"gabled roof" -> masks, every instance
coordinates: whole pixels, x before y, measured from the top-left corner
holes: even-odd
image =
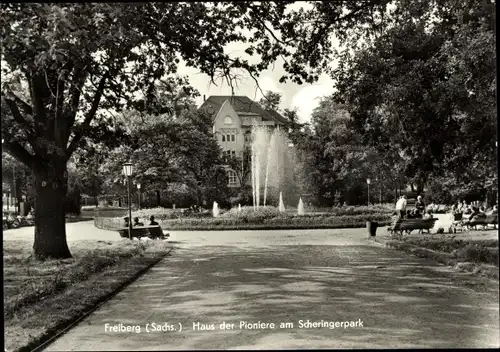
[[[253,101],[246,96],[211,96],[200,106],[199,110],[204,110],[211,114],[212,120],[214,120],[221,107],[227,99],[234,110],[239,114],[246,114],[244,113],[256,114],[260,116],[265,120],[272,121],[276,121],[283,124],[289,124],[289,121],[274,110],[265,110],[257,103]]]

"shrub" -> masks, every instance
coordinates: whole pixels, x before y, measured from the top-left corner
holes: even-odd
[[[200,212],[191,212],[187,209],[172,209],[160,207],[156,207],[158,208],[143,209],[132,212],[132,218],[137,217],[143,220],[149,220],[150,216],[154,216],[156,220],[160,220],[177,219],[189,217],[190,218],[203,218],[212,217],[212,211],[208,210],[203,210]],[[223,213],[222,209],[220,213]]]
[[[450,239],[440,240],[434,240],[422,238],[405,239],[406,243],[440,252],[451,253],[453,258],[461,260],[479,263],[485,263],[499,266],[498,265],[499,257],[498,240],[467,241]]]
[[[260,207],[255,209],[251,206],[245,206],[241,207],[241,211],[237,208],[233,208],[221,215],[224,218],[240,218],[255,219],[257,220],[270,218],[278,216],[283,213],[280,213],[278,208],[270,206]]]
[[[155,208],[143,209],[132,212],[132,217],[138,217],[141,219],[149,219],[153,215],[157,220],[174,219],[178,218],[182,216],[182,209],[171,209],[160,207]]]
[[[262,228],[326,228],[330,227],[334,228],[351,227],[366,227],[366,215],[344,216],[325,216],[320,218],[296,216],[297,215],[280,215],[271,217],[268,213],[251,216],[229,217],[231,216],[207,219],[187,219],[169,220],[162,222],[162,227],[170,229],[204,228],[209,229],[226,229]],[[389,222],[388,216],[383,215],[371,216],[371,220],[379,222],[382,225]]]
[[[499,256],[499,252],[498,248],[491,248],[478,245],[474,244],[475,245],[470,245],[465,248],[464,258],[468,261],[483,263],[486,263],[498,266]]]

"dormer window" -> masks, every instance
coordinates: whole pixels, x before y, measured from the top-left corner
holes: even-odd
[[[228,114],[224,119],[224,124],[229,125],[231,125],[233,123],[232,119]]]

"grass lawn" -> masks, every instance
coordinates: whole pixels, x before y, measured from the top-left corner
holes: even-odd
[[[74,257],[66,260],[51,260],[43,262],[37,261],[30,257],[32,243],[27,241],[4,241],[4,305],[5,351],[31,350],[52,335],[82,316],[119,289],[133,280],[142,272],[169,253],[171,245],[163,241],[130,241],[125,239],[117,242],[91,241],[75,241],[70,248]]]
[[[489,232],[474,232],[465,236],[447,235],[441,236],[431,235],[407,236],[397,240],[390,240],[386,242],[387,246],[395,248],[423,257],[431,258],[447,265],[451,265],[460,270],[483,274],[490,277],[498,279],[499,255],[499,247],[498,238],[493,238]]]

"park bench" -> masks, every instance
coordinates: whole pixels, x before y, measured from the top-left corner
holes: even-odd
[[[495,229],[498,222],[498,214],[492,214],[488,215],[475,215],[465,224],[470,228],[474,227],[476,229],[477,225],[482,225],[483,229],[488,225],[494,225]]]
[[[402,236],[403,232],[410,234],[414,230],[418,230],[421,234],[425,229],[429,233],[431,228],[433,228],[435,224],[438,219],[436,218],[423,219],[417,218],[411,219],[395,219],[392,226],[388,229],[392,233],[398,233]]]
[[[170,236],[168,234],[164,234],[160,226],[138,226],[132,228],[132,232],[131,237],[133,238],[135,237],[139,239],[142,237],[147,237],[151,239],[164,239]],[[129,238],[129,228],[122,228],[117,230],[122,238]]]

